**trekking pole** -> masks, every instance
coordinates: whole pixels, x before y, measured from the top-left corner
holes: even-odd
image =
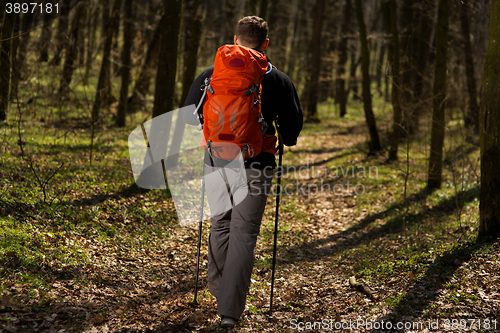
[[[193,303],[198,305],[197,300],[198,283],[199,279],[199,272],[200,250],[201,246],[202,228],[203,219],[204,199],[205,181],[204,176],[204,172],[203,173],[202,183],[201,200],[200,217],[199,226],[199,230],[198,241],[197,250],[196,271],[195,286]],[[203,169],[204,170],[204,166]]]
[[[279,159],[278,167],[277,184],[276,208],[275,217],[274,243],[273,248],[272,273],[271,289],[270,302],[270,306],[268,319],[271,320],[273,319],[272,313],[273,305],[274,285],[275,273],[276,260],[277,248],[278,223],[281,186],[282,162],[283,149],[283,145],[277,122],[276,123],[276,128],[278,135],[279,141],[278,145]]]

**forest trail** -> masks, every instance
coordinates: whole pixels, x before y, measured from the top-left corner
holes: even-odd
[[[421,258],[405,257],[415,261],[409,268],[386,272],[388,255],[403,261],[401,250],[411,248],[417,240],[405,235],[401,226],[387,217],[398,208],[394,193],[379,190],[378,179],[368,180],[369,175],[357,174],[364,167],[381,165],[383,157],[363,158],[364,126],[352,123],[343,126],[319,125],[306,131],[300,138],[297,146],[285,149],[283,187],[285,192],[281,200],[277,271],[276,275],[273,320],[268,320],[275,196],[270,194],[256,251],[256,262],[246,309],[235,331],[250,332],[279,332],[294,331],[302,325],[320,325],[331,330],[342,327],[344,331],[367,331],[382,320],[417,325],[415,331],[424,331],[430,324],[435,303],[464,317],[498,319],[499,304],[492,298],[496,290],[474,289],[481,296],[474,300],[474,305],[442,302],[445,293],[440,286],[454,279],[453,274],[462,267],[478,267],[487,260],[494,263],[491,269],[499,269],[497,242],[486,258],[470,259],[484,246],[472,244]],[[8,321],[2,324],[5,331],[70,332],[169,332],[220,331],[215,298],[209,294],[206,276],[208,223],[204,223],[199,298],[199,307],[192,307],[197,237],[197,226],[182,227],[172,224],[164,230],[167,237],[157,239],[154,247],[131,249],[127,244],[116,241],[104,246],[89,239],[82,245],[88,252],[91,264],[60,270],[54,275],[48,295],[52,301],[28,306],[14,306],[4,297],[2,309]],[[375,296],[371,298],[350,286],[349,279],[352,275],[373,291]],[[364,192],[356,195],[356,187],[342,188],[342,193],[331,190],[335,184],[347,185],[345,180],[364,185]],[[371,207],[358,203],[362,195],[372,196]],[[449,266],[445,273],[431,271],[439,262]],[[476,279],[490,278],[494,286],[496,276],[483,276]],[[174,209],[169,201],[162,209]],[[417,232],[414,237],[431,237]],[[363,276],[371,276],[371,280],[363,280]],[[365,273],[368,266],[374,273]]]

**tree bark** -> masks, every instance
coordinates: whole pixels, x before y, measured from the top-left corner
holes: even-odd
[[[74,70],[74,64],[77,57],[78,51],[77,47],[78,47],[79,30],[82,25],[82,23],[87,4],[86,0],[83,0],[78,3],[75,13],[72,19],[71,25],[70,40],[67,51],[63,67],[63,72],[59,92],[61,94],[62,98],[66,97],[69,90],[69,85],[71,81]]]
[[[16,17],[14,21],[12,44],[11,48],[11,80],[9,98],[10,101],[13,101],[14,98],[17,98],[17,90],[14,95],[12,92],[12,84],[13,80],[15,80],[14,76],[19,76],[19,66],[17,60],[17,55],[18,49],[20,42],[19,32],[20,26],[20,14],[15,14]]]
[[[409,125],[414,122],[412,119],[414,115],[413,110],[413,93],[412,88],[413,84],[414,62],[414,45],[413,40],[414,18],[414,0],[404,0],[402,7],[403,23],[402,27],[401,50],[400,58],[401,62],[400,75],[400,88],[401,94],[400,103],[405,121],[401,124],[403,129],[400,134],[404,136],[411,134],[412,127]]]
[[[157,77],[155,88],[155,98],[152,117],[155,117],[174,109],[175,77],[176,72],[178,44],[180,31],[180,26],[182,6],[182,0],[163,0],[165,11],[165,19],[162,26],[160,49],[159,59],[163,60],[158,62]]]
[[[157,65],[158,61],[160,45],[161,30],[166,16],[162,16],[162,17],[156,28],[147,50],[146,57],[143,63],[138,79],[137,79],[128,104],[128,111],[132,113],[138,110],[144,105],[146,96],[149,94],[150,83]]]
[[[350,29],[352,8],[351,0],[345,0],[344,11],[344,19],[343,23],[341,27],[341,41],[338,50],[339,54],[339,58],[337,67],[336,84],[336,99],[340,106],[340,117],[344,117],[346,113],[347,95],[345,85],[345,69],[347,61],[348,35]]]
[[[116,123],[118,127],[124,127],[126,122],[126,117],[128,94],[128,88],[130,80],[131,62],[131,54],[133,38],[133,24],[132,20],[133,12],[133,0],[125,0],[125,5],[123,25],[124,26],[123,33],[124,43],[122,53],[122,64],[121,73],[122,77],[120,95],[117,113]]]
[[[11,86],[11,101],[13,98],[17,98],[18,93],[18,85],[22,75],[22,71],[26,57],[27,47],[29,43],[30,37],[31,26],[35,15],[29,12],[23,15],[20,25],[20,30],[21,34],[19,44],[17,55],[15,62],[15,64],[12,69]]]
[[[350,53],[350,62],[349,77],[348,86],[349,86],[348,90],[346,94],[346,98],[348,98],[349,93],[352,92],[353,96],[352,95],[353,100],[360,100],[358,88],[358,86],[356,74],[358,66],[361,61],[361,57],[357,57],[357,45],[358,44],[355,43],[351,44]]]
[[[389,59],[391,65],[392,79],[391,97],[393,108],[393,129],[388,159],[390,161],[396,161],[398,158],[398,147],[401,135],[402,123],[402,115],[400,91],[400,64],[399,41],[397,27],[397,5],[395,0],[383,1],[384,13],[390,17],[384,21],[390,24],[390,26],[386,28],[387,35],[391,37],[391,45],[389,54],[392,56]]]
[[[40,54],[37,62],[48,62],[48,50],[50,43],[52,32],[51,26],[52,24],[52,13],[44,12],[42,31],[40,37],[38,45],[38,49],[40,50]]]
[[[306,122],[318,122],[320,121],[317,110],[318,94],[318,84],[321,67],[321,48],[322,40],[321,36],[326,0],[316,0],[313,23],[313,28],[311,41],[309,49],[310,49],[310,69],[307,75],[308,79],[306,82],[306,86],[308,90],[306,104],[305,102],[306,110]]]
[[[433,112],[432,119],[431,142],[428,177],[428,189],[440,188],[442,181],[442,165],[443,151],[445,132],[445,109],[446,87],[447,58],[448,44],[449,24],[450,0],[439,0],[436,36],[436,48],[433,93]]]
[[[259,16],[265,20],[267,20],[268,8],[269,1],[267,0],[260,0],[259,12]],[[285,28],[286,30],[286,27]]]
[[[370,61],[370,53],[368,47],[366,28],[363,15],[361,0],[355,0],[356,15],[359,31],[362,59],[362,75],[363,97],[365,117],[369,132],[370,137],[369,154],[372,155],[382,150],[381,144],[376,125],[376,121],[372,107],[372,101],[370,85],[371,81],[369,69]]]
[[[190,17],[186,20],[193,23],[186,24],[186,29],[190,29],[186,33],[186,45],[190,46],[185,48],[184,57],[184,68],[182,82],[182,94],[180,102],[180,106],[183,106],[187,97],[191,84],[195,78],[197,63],[197,57],[202,31],[202,15],[196,15],[198,3],[194,3],[194,8],[190,8]],[[170,148],[170,152],[180,151],[180,148],[186,124],[180,115],[177,119],[173,139]],[[170,153],[168,159],[168,163],[169,167],[177,166],[179,154]]]
[[[470,36],[469,21],[467,13],[467,5],[463,2],[461,5],[461,28],[464,41],[465,60],[467,85],[469,96],[469,109],[465,119],[465,124],[466,128],[473,128],[475,133],[479,133],[479,107],[477,103],[477,94],[475,73],[474,66],[472,46]]]
[[[497,169],[500,164],[500,96],[498,92],[500,91],[500,81],[499,77],[500,69],[500,0],[491,0],[489,37],[483,73],[482,87],[480,129],[481,145],[480,149],[481,163],[480,215],[479,234],[480,239],[488,237],[496,238],[500,237],[500,174]]]
[[[89,73],[92,67],[93,59],[94,61],[93,54],[95,47],[96,34],[98,25],[99,10],[100,6],[96,5],[96,12],[92,12],[90,7],[89,10],[92,15],[90,15],[88,27],[89,32],[88,35],[88,41],[86,58],[85,63],[85,72],[83,78],[83,84],[88,86],[88,81]]]
[[[68,34],[69,12],[69,5],[68,1],[63,1],[59,4],[61,5],[60,11],[57,31],[54,42],[56,48],[54,56],[50,62],[50,65],[55,66],[59,66],[64,48],[66,48],[68,44]]]
[[[12,38],[13,29],[16,18],[17,15],[5,13],[3,18],[1,35],[0,50],[0,121],[6,120],[9,104],[9,97],[11,73],[11,66]]]
[[[416,62],[417,67],[414,88],[414,100],[416,103],[410,125],[412,133],[418,133],[420,128],[420,118],[426,109],[428,104],[424,96],[424,92],[428,90],[429,83],[428,76],[430,76],[428,65],[431,51],[431,40],[434,21],[434,16],[436,5],[436,0],[426,0],[421,4],[420,11],[420,28],[418,32],[418,41],[417,52],[418,56]]]
[[[115,0],[113,6],[112,10],[112,14],[110,18],[106,27],[105,34],[106,39],[105,40],[103,54],[103,58],[97,86],[96,93],[92,111],[92,124],[99,120],[99,116],[101,105],[102,107],[103,102],[108,102],[105,100],[107,96],[106,92],[108,88],[106,82],[107,78],[110,79],[109,75],[110,65],[110,52],[111,50],[113,33],[115,29],[116,19],[119,14],[121,0]]]

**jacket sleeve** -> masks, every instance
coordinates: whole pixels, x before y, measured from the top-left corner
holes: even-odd
[[[295,88],[291,80],[287,76],[283,74],[283,87],[284,89],[283,94],[284,98],[281,99],[282,106],[278,110],[278,124],[280,129],[280,133],[284,144],[287,146],[291,146],[296,145],[298,137],[303,127],[303,114],[298,96]]]
[[[210,66],[201,73],[195,80],[191,86],[189,90],[188,94],[184,103],[184,106],[194,105],[197,106],[201,102],[202,103],[199,110],[198,109],[198,114],[202,114],[203,110],[203,105],[204,101],[201,100],[203,93],[204,83],[205,79],[211,76],[213,72],[213,66]],[[189,115],[189,119],[186,119],[188,115],[183,115],[184,121],[191,125],[198,125],[199,121],[196,115]]]

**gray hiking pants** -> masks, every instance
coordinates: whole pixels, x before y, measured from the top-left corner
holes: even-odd
[[[219,314],[239,319],[245,308],[246,296],[249,290],[252,271],[255,259],[255,248],[260,229],[263,214],[272,179],[272,170],[246,169],[246,184],[233,189],[233,197],[239,199],[235,201],[235,206],[226,211],[212,217],[209,240],[209,255],[208,272],[209,290],[217,298],[218,310]],[[217,205],[217,200],[221,195],[221,191],[227,190],[219,183],[207,181],[206,186],[207,196],[211,210]],[[212,172],[218,169],[206,166],[208,172]]]

